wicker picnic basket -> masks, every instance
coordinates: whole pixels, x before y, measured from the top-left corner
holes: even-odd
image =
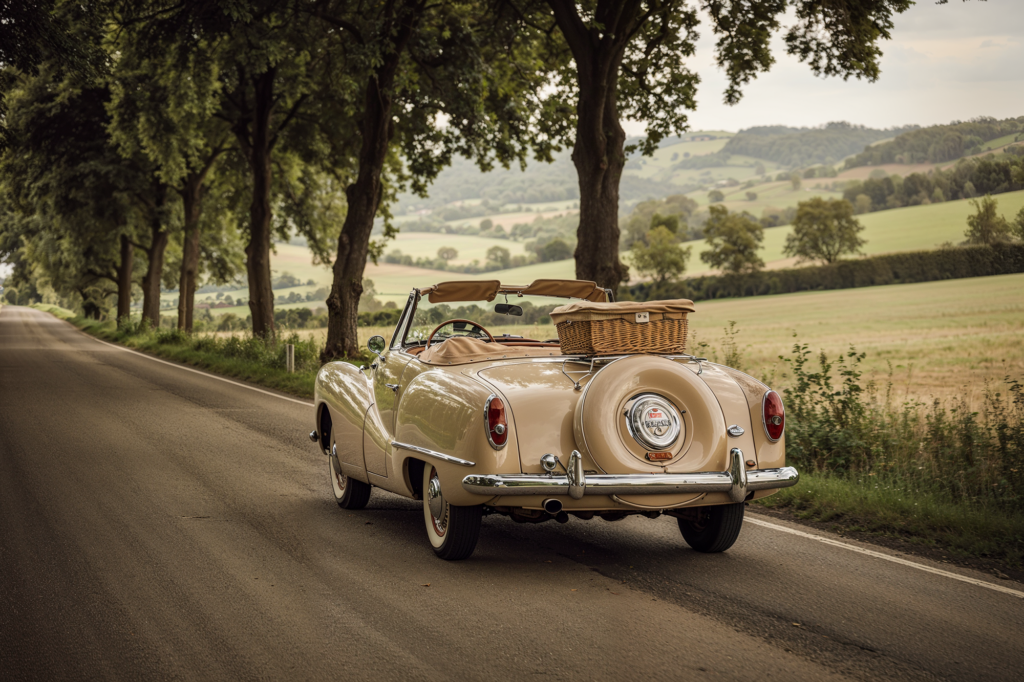
[[[687,333],[687,314],[695,311],[692,300],[681,299],[665,301],[604,303],[582,301],[555,308],[550,315],[556,326],[562,352],[569,355],[669,354],[684,353]]]

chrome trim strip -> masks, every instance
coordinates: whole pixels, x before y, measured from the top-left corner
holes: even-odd
[[[582,488],[581,495],[620,495],[728,492],[743,499],[751,491],[789,487],[799,482],[799,473],[792,467],[746,471],[740,452],[738,468],[733,455],[730,471],[716,472],[698,472],[679,474],[635,474],[613,475],[603,474],[586,476],[578,487]],[[465,476],[462,487],[470,493],[493,496],[518,495],[570,495],[575,499],[581,499],[572,493],[570,477],[545,474],[481,474]],[[734,481],[743,481],[742,485],[734,486]]]
[[[462,459],[417,446],[395,441],[391,441],[392,446],[398,448],[414,452],[435,458],[442,461],[469,467],[475,466],[474,462]]]

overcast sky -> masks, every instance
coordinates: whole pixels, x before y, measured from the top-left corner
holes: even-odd
[[[891,40],[882,42],[881,76],[877,82],[815,78],[806,65],[785,54],[783,40],[776,39],[773,51],[777,60],[771,69],[745,88],[743,100],[733,107],[721,103],[726,81],[713,60],[714,37],[705,22],[693,64],[702,81],[698,93],[698,109],[690,115],[691,130],[735,130],[758,125],[815,126],[838,120],[880,128],[909,124],[931,125],[985,115],[1001,118],[1024,116],[1024,0],[991,0],[987,2],[951,0],[950,4],[936,5],[933,0],[920,0],[906,12],[896,16]],[[643,134],[643,125],[631,123],[626,126],[629,134]]]

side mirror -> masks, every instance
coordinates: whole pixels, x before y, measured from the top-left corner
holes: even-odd
[[[368,340],[368,349],[380,358],[383,363],[384,360],[382,354],[386,347],[385,338],[379,335],[375,335]]]
[[[523,316],[523,311],[522,306],[500,303],[495,305],[494,312],[500,314],[511,316]]]

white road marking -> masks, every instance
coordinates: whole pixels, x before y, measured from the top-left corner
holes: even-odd
[[[940,569],[887,554],[838,541],[824,536],[812,534],[747,516],[744,521],[757,525],[817,541],[826,544],[910,567],[927,572],[1007,594],[1020,598],[1024,598],[1024,592]]]
[[[121,351],[132,353],[149,360],[194,373],[213,379],[244,388],[266,395],[310,407],[315,407],[312,403],[281,395],[199,370],[157,358],[126,347],[104,341],[86,333],[65,320],[61,320],[83,335],[92,340]]]

